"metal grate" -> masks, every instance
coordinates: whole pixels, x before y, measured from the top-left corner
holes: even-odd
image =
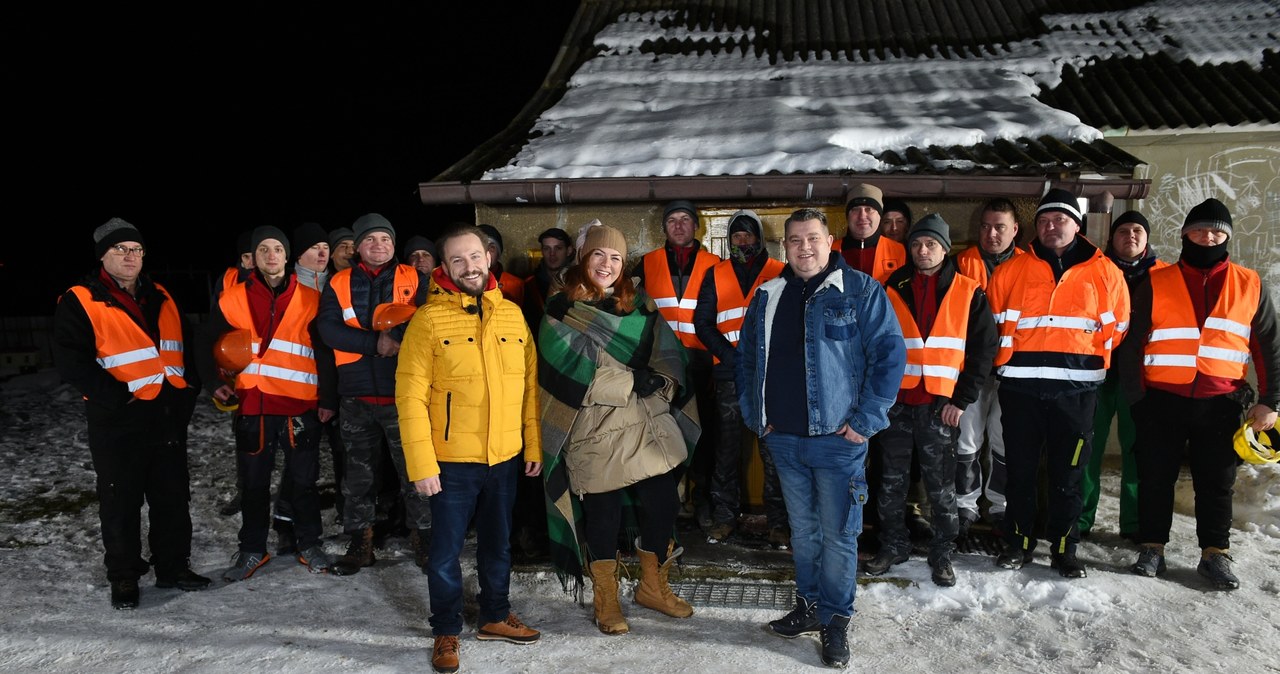
[[[759,608],[789,610],[795,606],[795,587],[793,583],[764,584],[737,582],[696,580],[692,581],[671,583],[672,592],[692,605],[735,608]]]

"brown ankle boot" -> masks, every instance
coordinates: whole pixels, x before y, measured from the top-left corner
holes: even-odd
[[[373,550],[373,528],[366,528],[361,531],[352,533],[348,549],[346,553],[333,562],[330,570],[333,574],[343,576],[357,574],[361,568],[373,566],[376,561]]]
[[[639,604],[676,618],[687,618],[693,614],[693,609],[688,603],[673,594],[668,583],[669,570],[675,561],[683,552],[683,547],[677,548],[673,540],[669,543],[666,561],[659,566],[656,553],[641,549],[637,540],[636,548],[641,564],[642,578],[635,591],[635,601]]]
[[[629,632],[629,626],[620,610],[618,579],[618,562],[614,560],[598,560],[590,563],[589,570],[593,586],[593,601],[595,622],[602,633],[609,634],[624,634]]]

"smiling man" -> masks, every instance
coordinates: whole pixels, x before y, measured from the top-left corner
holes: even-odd
[[[436,241],[443,264],[433,272],[428,302],[410,322],[396,374],[396,396],[409,478],[419,493],[429,498],[434,528],[427,568],[433,638],[432,667],[437,672],[456,672],[459,666],[459,636],[463,626],[463,579],[459,561],[470,522],[475,521],[479,617],[478,639],[531,645],[541,634],[523,624],[511,609],[509,598],[511,551],[509,541],[518,476],[537,477],[542,472],[536,353],[532,336],[517,305],[504,297],[491,272],[485,232],[472,225],[457,225]]]
[[[1079,234],[1084,217],[1076,197],[1063,189],[1050,189],[1042,199],[1036,213],[1036,237],[1029,252],[999,266],[986,289],[1001,337],[995,362],[1001,381],[999,393],[1008,472],[1005,536],[1008,547],[995,561],[1004,569],[1018,569],[1031,560],[1036,543],[1037,475],[1042,455],[1046,455],[1049,490],[1046,535],[1051,545],[1051,565],[1065,578],[1084,578],[1087,571],[1075,554],[1079,538],[1077,522],[1081,509],[1080,476],[1093,450],[1093,423],[1098,387],[1105,379],[1113,348],[1126,336],[1131,300],[1122,274],[1093,244]]]
[[[833,667],[846,667],[849,657],[847,630],[853,611],[856,582],[857,546],[867,494],[864,468],[868,439],[888,425],[887,413],[902,381],[905,362],[904,340],[883,287],[869,276],[850,268],[833,248],[824,213],[812,208],[794,211],[783,226],[787,264],[780,276],[760,285],[746,312],[738,346],[736,382],[744,422],[767,443],[777,468],[791,528],[797,599],[795,610],[768,625],[777,635],[789,638],[820,631],[823,663]]]
[[[846,235],[834,243],[834,250],[841,253],[846,263],[853,268],[868,274],[883,283],[893,271],[903,266],[906,261],[906,249],[900,242],[881,234],[881,220],[885,210],[885,200],[881,189],[873,185],[862,183],[852,186],[845,209],[847,226]]]

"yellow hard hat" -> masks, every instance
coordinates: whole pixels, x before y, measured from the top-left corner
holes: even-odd
[[[393,328],[410,320],[418,308],[411,304],[393,303],[384,303],[376,306],[373,314],[372,327],[375,331],[383,331]]]
[[[1245,462],[1252,464],[1265,464],[1280,462],[1280,454],[1277,450],[1280,446],[1280,434],[1274,429],[1259,433],[1255,432],[1247,420],[1235,434],[1233,445],[1236,452]]]
[[[214,344],[214,358],[219,367],[233,373],[238,373],[248,366],[254,356],[251,331],[245,329],[238,329],[225,332]]]

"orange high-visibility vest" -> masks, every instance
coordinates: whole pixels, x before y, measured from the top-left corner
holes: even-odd
[[[235,388],[245,390],[257,388],[262,393],[305,401],[318,400],[318,373],[309,327],[319,308],[319,292],[307,286],[297,285],[281,319],[265,349],[261,346],[261,337],[256,331],[248,297],[247,285],[242,283],[226,291],[219,300],[219,306],[225,318],[233,328],[249,330],[254,357],[247,367],[236,376]]]
[[[1129,303],[1127,287],[1122,272],[1096,249],[1091,258],[1069,268],[1056,284],[1049,263],[1031,253],[1018,256],[1000,265],[988,284],[988,295],[999,333],[999,348],[995,359],[998,375],[1009,378],[1044,379],[1078,382],[1103,382],[1105,378],[1113,347],[1128,329]],[[1009,362],[1016,352],[1102,357],[1102,368],[1090,368],[1065,365],[1071,358],[1063,358],[1063,366]]]
[[[916,321],[896,287],[886,287],[887,293],[902,331],[906,347],[906,365],[900,389],[905,390],[915,389],[923,375],[926,391],[934,395],[950,397],[953,393],[958,378],[963,369],[968,328],[972,299],[979,286],[973,279],[956,274],[941,303],[929,336],[923,337]]]
[[[354,266],[336,273],[330,281],[341,309],[344,322],[349,326],[359,329],[369,329],[361,324],[352,304],[350,278]],[[413,305],[418,291],[418,273],[415,267],[398,263],[395,269],[392,298],[393,303]],[[352,363],[360,359],[363,355],[334,349],[336,365],[340,366]],[[368,318],[372,321],[372,310]]]
[[[899,268],[905,265],[906,259],[906,249],[902,244],[882,235],[877,243],[873,261],[873,269],[870,275],[883,285],[891,274]],[[833,245],[833,251],[838,252],[842,251],[843,236],[834,238]]]
[[[761,284],[778,276],[786,266],[780,260],[768,259],[744,298],[730,259],[715,264],[712,271],[717,294],[717,309],[716,320],[718,329],[733,346],[737,345],[746,310],[756,290]],[[715,363],[719,363],[721,359],[712,357]]]
[[[187,387],[183,357],[184,346],[180,315],[173,299],[161,285],[155,283],[155,288],[165,299],[158,318],[159,343],[154,342],[148,333],[134,321],[126,310],[94,300],[89,289],[83,286],[76,286],[71,289],[82,305],[93,327],[98,363],[113,377],[127,385],[134,398],[151,401],[157,397],[165,381],[179,389]]]
[[[666,248],[662,247],[643,256],[644,272],[644,288],[672,329],[687,348],[706,349],[697,337],[693,322],[694,311],[697,305],[697,296],[706,273],[716,264],[721,261],[719,257],[704,250],[699,249],[696,255],[691,275],[682,297],[677,297],[669,269]]]
[[[978,282],[979,286],[985,290],[989,281],[989,276],[986,265],[981,255],[981,250],[979,244],[974,244],[954,257],[959,273]],[[1013,255],[1009,259],[1025,254],[1023,250],[1015,246]]]
[[[1252,322],[1260,300],[1260,277],[1256,272],[1229,262],[1220,296],[1202,326],[1198,324],[1188,289],[1180,268],[1176,264],[1150,272],[1152,296],[1152,329],[1147,338],[1144,360],[1144,376],[1148,381],[1169,384],[1186,384],[1192,382],[1198,372],[1209,376],[1230,379],[1245,379],[1250,358],[1249,344]]]

